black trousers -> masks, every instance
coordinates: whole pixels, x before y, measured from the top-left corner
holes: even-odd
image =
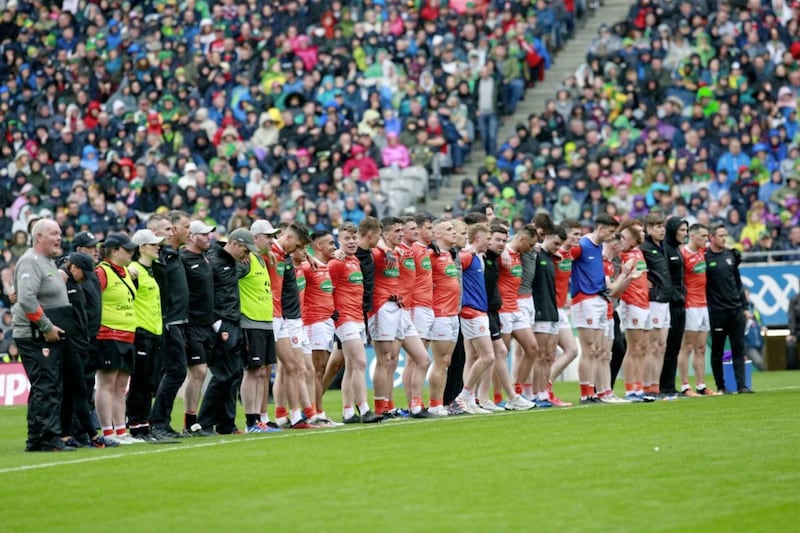
[[[43,446],[47,446],[61,436],[62,364],[66,346],[64,342],[47,343],[41,338],[16,338],[15,342],[19,350],[21,360],[31,385],[28,402],[27,427],[27,450],[37,450]]]
[[[186,378],[187,372],[185,328],[183,324],[166,326],[164,332],[163,365],[161,371],[161,378],[150,415],[150,423],[152,427],[163,429],[170,427],[173,405],[178,392]]]
[[[459,332],[456,344],[451,358],[451,362],[448,370],[446,384],[443,397],[444,405],[449,405],[459,395],[463,388],[463,372],[465,364],[465,352],[463,335]]]
[[[678,357],[685,328],[686,316],[685,308],[682,306],[670,306],[671,325],[668,335],[664,360],[660,376],[659,384],[661,393],[677,393],[675,384],[677,369]]]
[[[621,368],[627,347],[625,338],[620,327],[620,319],[618,313],[614,310],[614,340],[612,346],[612,354],[610,362],[611,372],[611,388],[613,389],[615,382]]]
[[[737,389],[746,387],[745,356],[745,345],[744,336],[746,320],[742,309],[730,310],[715,310],[709,309],[709,313],[711,333],[711,365],[717,389],[721,391],[726,390],[723,369],[723,356],[726,338],[730,342],[731,354]]]
[[[237,401],[243,373],[243,352],[244,340],[241,328],[237,323],[224,321],[216,335],[216,341],[214,349],[208,362],[208,367],[212,374],[198,413],[198,422],[205,430],[210,431],[214,429],[221,434],[233,433],[237,429],[235,422]],[[228,333],[228,339],[222,339],[223,333]]]
[[[158,388],[161,366],[163,337],[137,327],[135,342],[135,356],[134,371],[131,376],[126,406],[129,426],[139,426],[148,424],[151,412],[151,405]]]
[[[92,415],[89,401],[90,395],[87,389],[87,383],[85,377],[85,370],[87,362],[81,357],[81,353],[72,346],[68,346],[63,350],[62,373],[62,388],[63,392],[60,416],[62,432],[66,434],[94,436],[96,432],[96,427]]]

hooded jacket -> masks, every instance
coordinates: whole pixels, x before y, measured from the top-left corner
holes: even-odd
[[[686,224],[686,221],[678,217],[671,217],[666,222],[665,228],[666,232],[663,247],[667,258],[673,290],[670,305],[676,307],[683,307],[685,303],[684,268],[683,259],[681,254],[679,248],[683,243],[679,242],[676,237],[676,232],[682,224]]]
[[[671,303],[673,291],[672,280],[670,274],[669,262],[667,256],[665,242],[662,242],[659,246],[655,244],[652,238],[648,235],[640,247],[646,261],[648,270],[647,276],[651,286],[649,294],[649,298],[650,302]]]

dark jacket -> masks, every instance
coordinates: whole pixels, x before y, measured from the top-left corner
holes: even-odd
[[[183,265],[177,250],[169,246],[165,245],[161,247],[159,260],[164,266],[166,273],[166,287],[159,287],[168,294],[167,304],[164,312],[165,324],[184,323],[188,320],[188,287],[185,273]],[[159,276],[156,276],[156,280],[159,281]]]
[[[79,285],[85,304],[86,326],[89,338],[94,339],[99,331],[102,305],[101,298],[101,291],[99,281],[94,271],[86,273],[86,281]]]
[[[787,312],[789,329],[790,331],[789,335],[800,336],[800,294],[797,294],[790,300]]]
[[[214,320],[214,279],[211,267],[205,255],[197,254],[184,249],[179,252],[185,271],[188,288],[189,318],[190,323],[194,325],[210,325]]]
[[[500,257],[491,251],[487,251],[485,256],[484,273],[487,296],[488,307],[490,312],[498,312],[502,305],[501,297],[498,289],[499,271],[499,265]]]
[[[676,307],[683,307],[685,303],[684,268],[684,262],[679,247],[683,244],[676,239],[676,233],[682,224],[687,224],[684,220],[678,217],[672,217],[666,221],[666,233],[663,247],[668,261],[669,271],[673,289],[670,305]]]
[[[85,357],[91,352],[91,345],[88,327],[87,310],[87,302],[83,288],[86,284],[90,283],[87,275],[87,281],[80,283],[76,282],[72,275],[68,270],[64,270],[67,275],[66,285],[69,302],[73,310],[73,317],[77,332],[82,333],[70,335],[67,339],[69,347],[75,352]],[[98,313],[98,325],[99,323],[99,311]]]
[[[667,255],[663,246],[657,246],[653,241],[651,237],[647,236],[645,240],[640,246],[648,267],[647,277],[652,286],[649,293],[649,300],[652,302],[669,303],[672,299],[673,289]]]
[[[706,251],[707,277],[707,284],[706,289],[709,312],[720,311],[733,311],[738,310],[745,311],[749,309],[749,303],[746,299],[738,267],[742,261],[741,253],[734,249],[724,249],[719,252],[713,252],[709,247]]]
[[[207,258],[213,274],[214,292],[214,320],[225,320],[238,324],[241,319],[239,285],[237,271],[237,262],[223,247],[220,243],[215,243],[208,253]]]

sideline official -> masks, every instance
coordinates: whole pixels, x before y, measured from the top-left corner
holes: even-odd
[[[70,319],[64,317],[72,317],[64,278],[58,273],[54,258],[61,255],[61,231],[58,224],[51,220],[38,220],[32,230],[33,247],[25,252],[17,264],[15,275],[17,303],[12,306],[13,328],[13,337],[21,355],[22,362],[31,384],[27,413],[28,433],[26,451],[74,451],[75,447],[67,446],[61,439],[60,407],[62,390],[61,364],[65,347],[64,337],[66,326],[60,328],[55,322]]]

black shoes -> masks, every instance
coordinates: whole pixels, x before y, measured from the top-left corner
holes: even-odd
[[[739,394],[753,394],[756,392],[745,386],[738,389],[737,392]]]
[[[354,414],[354,415],[348,418],[343,419],[343,423],[347,425],[348,424],[357,424],[361,423],[361,419],[359,415],[358,414]]]
[[[415,413],[414,412],[410,412],[409,417],[419,419],[436,418],[436,416],[429,412],[427,408],[422,408],[419,412]]]
[[[382,416],[377,414],[370,410],[365,413],[361,415],[360,419],[361,423],[368,424],[373,423],[377,423],[382,422],[383,418]]]

